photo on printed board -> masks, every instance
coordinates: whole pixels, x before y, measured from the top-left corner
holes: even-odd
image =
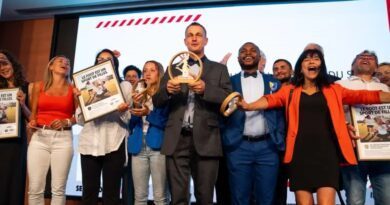
[[[17,93],[19,90],[19,88],[15,88],[11,89],[1,89],[0,92],[0,139],[18,137],[19,131],[19,125],[20,115],[19,106],[19,102],[17,99]]]
[[[358,154],[359,160],[389,160],[390,158],[390,104],[378,104],[374,105],[365,105],[351,106],[351,112],[353,124],[356,130],[356,134],[361,137],[360,140],[357,140],[357,144]]]
[[[118,105],[124,102],[124,98],[120,89],[119,83],[114,71],[111,60],[108,60],[99,64],[85,69],[73,74],[73,79],[76,87],[81,93],[78,99],[79,99],[81,109],[84,116],[85,121],[89,121],[97,118],[117,110]]]

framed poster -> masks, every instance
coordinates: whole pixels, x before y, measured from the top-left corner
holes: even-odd
[[[353,124],[356,130],[356,135],[361,137],[357,142],[358,159],[362,161],[369,160],[390,160],[390,104],[377,104],[373,105],[363,105],[351,106],[351,112]]]
[[[107,60],[99,64],[85,69],[73,74],[72,76],[74,81],[75,86],[82,94],[78,97],[80,105],[85,121],[87,122],[112,112],[117,110],[117,109],[120,104],[125,102],[123,95],[120,88],[119,82],[115,74],[111,60]]]
[[[0,89],[0,139],[10,138],[14,138],[19,137],[19,122],[21,117],[20,114],[20,105],[18,100],[17,99],[17,94],[19,90],[19,88],[13,88],[11,89]]]

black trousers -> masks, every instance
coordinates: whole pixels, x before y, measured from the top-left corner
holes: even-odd
[[[131,155],[129,152],[129,156],[127,165],[125,168],[123,179],[122,192],[122,201],[123,205],[133,205],[134,203],[134,187],[132,173]]]
[[[25,184],[26,174],[26,166],[27,150],[27,146],[25,142],[25,138],[19,138],[17,139],[2,139],[0,142],[0,205],[23,205],[24,203]]]
[[[124,164],[126,155],[125,145],[123,141],[118,150],[110,153],[103,156],[81,155],[82,181],[83,188],[82,195],[82,205],[96,205],[98,202],[98,195],[100,191],[100,177],[103,173],[103,205],[120,205],[120,194],[121,180],[123,175],[124,169]]]
[[[219,159],[218,157],[207,157],[199,156],[196,152],[193,141],[192,134],[188,133],[189,134],[182,134],[175,151],[172,156],[166,156],[167,174],[171,192],[172,205],[188,205],[190,200],[189,185],[190,187],[190,177],[192,176],[194,183],[194,192],[196,200],[196,204],[201,205],[213,205],[213,192],[218,173]]]
[[[230,205],[231,203],[230,185],[229,182],[229,176],[226,159],[225,156],[220,158],[219,163],[219,168],[218,175],[215,188],[216,188],[216,191],[217,205]]]
[[[287,191],[288,171],[288,165],[283,163],[283,159],[285,152],[280,151],[279,154],[280,163],[276,188],[275,192],[273,205],[286,205],[287,203]]]

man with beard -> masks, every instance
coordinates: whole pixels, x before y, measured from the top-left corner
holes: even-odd
[[[279,161],[280,163],[276,188],[275,192],[273,205],[286,205],[287,203],[287,189],[288,173],[288,169],[287,165],[283,164],[283,159],[285,152],[284,150],[280,150],[279,153]],[[293,74],[293,71],[291,63],[285,59],[277,59],[273,64],[273,75],[281,84],[282,85],[288,85],[290,82],[291,78]]]
[[[272,204],[277,177],[279,163],[278,150],[284,150],[284,144],[285,132],[284,113],[279,109],[271,110],[248,112],[237,110],[225,120],[222,137],[229,173],[229,179],[232,197],[232,204],[237,205],[248,205],[252,192],[255,198],[256,204],[268,205]],[[238,60],[242,70],[241,72],[231,77],[233,90],[240,93],[246,101],[252,102],[264,95],[275,92],[279,87],[280,83],[270,75],[260,73],[257,68],[260,58],[260,48],[250,41],[243,44],[239,50]]]
[[[380,82],[385,84],[390,87],[390,63],[388,62],[383,62],[378,65],[378,69],[376,71],[375,75],[380,81]]]
[[[292,66],[290,62],[284,59],[278,59],[274,62],[273,67],[273,75],[282,85],[286,85],[290,83],[290,80],[293,74],[293,71]]]
[[[359,161],[358,165],[342,167],[342,174],[343,184],[346,192],[347,202],[348,205],[365,205],[367,177],[369,177],[371,182],[375,204],[390,204],[390,161]],[[349,89],[358,90],[366,89],[367,90],[376,90],[389,91],[388,86],[382,83],[375,77],[373,75],[378,66],[378,60],[376,54],[371,51],[365,50],[357,55],[353,61],[352,66],[352,71],[353,75],[346,80],[337,81],[336,82]],[[347,106],[345,109],[345,116],[349,118],[350,114]],[[346,120],[350,123],[350,119]]]

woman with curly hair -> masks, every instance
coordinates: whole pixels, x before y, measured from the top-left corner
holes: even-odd
[[[27,106],[28,102],[28,90],[29,84],[25,79],[22,72],[23,67],[13,55],[8,50],[0,50],[0,89],[20,87],[20,91],[16,94],[22,109],[23,116],[19,123],[20,132],[18,138],[6,139],[0,139],[0,204],[7,204],[20,205],[24,204],[25,177],[26,175],[26,155],[27,145],[26,123],[25,123],[29,116],[30,112]]]

